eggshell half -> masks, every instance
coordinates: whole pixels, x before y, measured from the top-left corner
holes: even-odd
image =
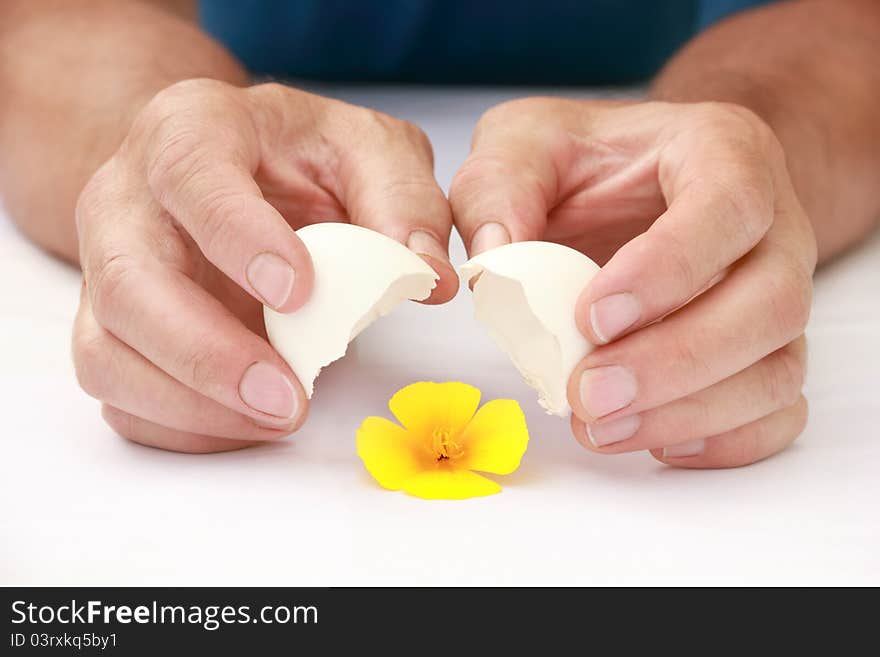
[[[571,411],[566,395],[567,382],[577,363],[593,349],[592,345],[580,332],[575,321],[575,307],[579,295],[600,268],[591,259],[574,249],[550,242],[530,241],[501,246],[479,254],[460,267],[462,275],[473,282],[473,295],[477,320],[484,324],[493,340],[511,359],[527,383],[538,391],[538,403],[550,414],[566,417]]]
[[[404,299],[424,300],[430,295],[439,277],[422,259],[400,243],[375,231],[345,223],[318,223],[301,228],[297,232],[311,255],[315,273],[313,290],[308,301],[293,313],[283,314],[264,306],[264,319],[269,341],[290,366],[303,386],[307,396],[311,399],[314,381],[323,367],[344,356],[349,342],[376,319],[387,314]]]

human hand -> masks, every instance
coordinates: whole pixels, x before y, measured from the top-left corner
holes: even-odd
[[[771,130],[748,109],[728,104],[624,103],[535,98],[509,102],[489,110],[476,127],[471,154],[449,189],[454,218],[471,255],[509,241],[546,239],[577,248],[604,266],[582,293],[575,313],[579,329],[598,347],[575,369],[568,386],[574,436],[588,449],[609,454],[645,449],[667,464],[686,467],[733,467],[757,461],[783,449],[799,435],[806,422],[806,401],[801,393],[806,357],[804,330],[809,313],[816,248],[811,226],[791,186],[782,149]]]
[[[179,82],[160,93],[140,112],[120,148],[96,173],[80,195],[76,215],[84,289],[72,339],[77,377],[85,391],[102,401],[105,420],[120,434],[139,443],[180,451],[200,452],[228,450],[287,435],[303,422],[309,405],[295,375],[265,339],[261,303],[292,313],[308,299],[313,281],[312,262],[294,229],[316,221],[349,221],[384,233],[420,253],[441,277],[428,302],[443,302],[454,296],[458,281],[446,254],[452,214],[434,178],[431,147],[423,133],[408,122],[276,84],[240,88],[207,79]]]

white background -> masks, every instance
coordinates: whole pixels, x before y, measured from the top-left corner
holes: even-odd
[[[348,356],[321,374],[307,427],[285,443],[219,455],[189,456],[140,447],[116,437],[101,421],[98,404],[77,390],[69,357],[69,332],[79,293],[79,273],[50,259],[29,244],[0,215],[0,442],[0,584],[232,584],[279,585],[434,584],[880,584],[880,394],[877,371],[880,364],[880,235],[817,274],[815,306],[808,333],[811,354],[808,387],[812,418],[802,438],[785,453],[755,466],[729,471],[684,471],[664,467],[645,453],[611,457],[588,454],[571,439],[566,421],[544,415],[513,368],[474,321],[467,292],[443,308],[406,304],[367,330],[350,349]],[[354,431],[366,415],[388,415],[386,401],[398,388],[417,380],[462,380],[482,388],[485,398],[517,398],[527,413],[532,440],[520,471],[503,479],[501,495],[459,502],[429,502],[381,490],[365,472],[354,451]],[[436,150],[438,179],[445,187],[467,153],[471,128],[481,112],[506,95],[484,90],[361,89],[330,91],[421,124],[430,136]],[[463,262],[463,249],[455,237],[452,260]]]

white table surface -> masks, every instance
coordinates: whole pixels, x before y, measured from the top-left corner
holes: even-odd
[[[99,417],[99,405],[77,389],[69,356],[69,332],[78,297],[79,273],[38,252],[0,215],[0,409],[3,431],[0,453],[0,584],[180,585],[587,584],[880,584],[880,235],[818,273],[814,309],[808,332],[811,354],[808,385],[812,419],[795,447],[756,466],[726,471],[683,471],[663,466],[644,453],[610,457],[587,453],[571,439],[566,421],[544,415],[531,392],[473,319],[468,293],[443,308],[406,304],[368,329],[339,361],[320,376],[308,425],[285,443],[218,455],[189,456],[140,447],[115,436]],[[415,380],[463,380],[483,389],[484,399],[507,397],[521,401],[533,438],[520,471],[504,479],[501,495],[459,502],[428,502],[380,489],[365,472],[354,450],[354,431],[365,415],[388,415],[386,401],[395,390]],[[335,89],[336,94],[420,123],[435,146],[438,178],[445,186],[467,154],[471,127],[484,109],[520,91],[405,89]],[[463,262],[461,243],[454,238],[453,260]]]

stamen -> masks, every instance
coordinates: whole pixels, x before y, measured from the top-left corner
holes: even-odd
[[[458,458],[463,455],[463,448],[452,438],[448,429],[443,427],[436,427],[432,434],[432,450],[437,461],[441,461],[445,460]]]

